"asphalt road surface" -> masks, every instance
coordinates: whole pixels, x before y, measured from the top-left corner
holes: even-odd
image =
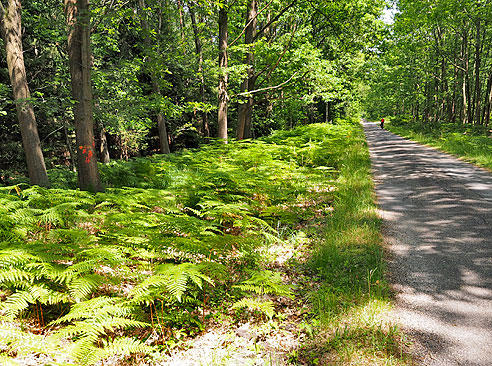
[[[413,351],[421,365],[453,365],[492,366],[492,174],[438,151],[404,139],[380,128],[379,124],[365,122],[364,127],[371,154],[379,206],[384,222],[384,233],[390,252],[390,266],[391,278],[396,294],[396,314],[404,330],[414,342]]]

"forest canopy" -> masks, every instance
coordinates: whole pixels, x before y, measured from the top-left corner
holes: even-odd
[[[360,111],[361,93],[367,72],[367,62],[377,56],[376,51],[387,33],[380,16],[386,3],[381,0],[347,0],[332,2],[313,0],[230,1],[136,0],[95,0],[88,6],[87,1],[28,1],[11,0],[2,2],[3,55],[0,59],[0,144],[0,180],[6,181],[26,174],[26,157],[34,155],[25,146],[40,147],[34,154],[44,154],[46,168],[79,166],[79,178],[86,173],[97,179],[94,166],[87,172],[80,172],[85,163],[93,163],[92,155],[105,164],[111,159],[123,159],[194,147],[213,138],[226,139],[256,138],[270,134],[274,130],[310,123],[328,121]],[[8,73],[7,61],[14,50],[23,56],[24,87],[12,86],[12,74]],[[23,122],[16,117],[16,107],[30,108],[29,115],[39,130],[38,140],[21,135]],[[81,136],[86,123],[93,123],[94,136]],[[20,39],[11,42],[9,36],[14,25],[19,28]],[[48,185],[42,172],[34,183]],[[30,93],[16,96],[12,92],[20,88]],[[40,157],[33,165],[37,170],[43,161]],[[89,184],[84,189],[100,189]],[[27,139],[22,149],[22,137]]]

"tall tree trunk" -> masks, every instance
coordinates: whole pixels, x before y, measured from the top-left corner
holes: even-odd
[[[458,84],[458,76],[459,76],[457,64],[457,38],[455,41],[455,45],[453,48],[453,65],[454,63],[453,70],[453,90],[451,98],[451,102],[448,114],[448,119],[449,121],[454,123],[456,122],[457,104],[457,100],[458,90],[457,92]]]
[[[462,104],[463,110],[463,124],[470,122],[471,116],[471,112],[469,106],[469,100],[470,102],[469,93],[469,87],[468,83],[469,75],[468,43],[468,39],[466,29],[463,38],[462,51],[463,69],[462,92],[462,96],[463,100]]]
[[[480,123],[481,101],[481,89],[480,80],[481,48],[481,22],[479,17],[476,22],[476,30],[475,53],[475,111],[475,123],[478,124]]]
[[[68,39],[68,48],[71,78],[72,96],[76,102],[73,108],[77,145],[78,149],[77,158],[77,166],[79,186],[80,190],[86,190],[95,192],[103,190],[99,174],[95,149],[91,77],[90,25],[90,13],[88,0],[65,0],[65,8],[69,30]]]
[[[108,143],[106,135],[106,130],[103,124],[101,123],[100,123],[98,128],[100,144],[99,145],[99,153],[100,161],[104,164],[108,164],[110,161],[110,157],[109,152]]]
[[[238,111],[238,123],[236,136],[238,140],[245,138],[251,138],[252,113],[254,104],[254,99],[253,95],[248,95],[239,106]],[[254,41],[256,35],[256,31],[258,7],[258,0],[249,0],[245,25],[245,45],[251,45]],[[241,88],[241,92],[250,91],[254,90],[256,79],[254,67],[254,54],[250,49],[247,53],[244,62],[247,66],[247,76],[243,81]]]
[[[481,121],[481,124],[484,124],[488,126],[490,121],[490,112],[492,100],[492,70],[490,70],[489,73],[487,81],[486,92],[486,98]]]
[[[47,174],[39,137],[36,120],[33,107],[30,100],[31,96],[27,81],[23,55],[21,17],[21,0],[9,0],[6,9],[0,2],[0,29],[7,57],[7,62],[9,75],[13,91],[13,97],[15,101],[17,113],[27,165],[30,183],[34,185],[38,185],[48,187],[50,184]]]
[[[75,173],[76,171],[76,163],[75,154],[73,150],[71,140],[69,135],[67,126],[64,121],[63,123],[64,127],[63,127],[65,138],[65,139],[70,156],[71,166],[72,169]]]
[[[179,21],[181,40],[181,45],[183,49],[183,54],[186,55],[185,38],[185,33],[184,29],[185,27],[185,23],[183,13],[183,4],[182,0],[177,0],[177,4],[179,16]]]
[[[440,120],[445,120],[446,110],[449,103],[449,100],[447,96],[448,94],[447,71],[447,65],[446,60],[442,57],[441,64],[441,97],[440,95],[441,101],[439,117]]]
[[[228,96],[228,73],[227,69],[228,65],[228,55],[227,51],[228,43],[228,17],[227,2],[219,10],[219,73],[218,100],[218,138],[223,140],[224,143],[227,143],[227,122]]]
[[[202,45],[198,28],[196,20],[195,9],[196,4],[192,1],[189,5],[189,10],[194,36],[195,43],[196,53],[198,64],[198,73],[200,80],[200,94],[201,102],[205,105],[205,83],[203,71],[203,54]],[[201,131],[204,136],[210,137],[210,132],[208,120],[208,116],[206,111],[202,111],[202,116]]]
[[[159,138],[159,142],[160,152],[163,154],[170,154],[169,139],[166,126],[165,116],[161,112],[157,112],[157,123]],[[150,51],[152,47],[150,36],[150,28],[146,18],[146,14],[144,13],[145,5],[144,0],[139,0],[140,14],[142,26],[144,33],[144,39],[145,51]],[[148,55],[147,60],[150,67],[150,74],[152,85],[152,89],[154,94],[160,96],[160,89],[157,76],[155,72],[152,67],[152,55]]]

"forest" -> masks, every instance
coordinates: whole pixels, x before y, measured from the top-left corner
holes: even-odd
[[[303,364],[411,365],[404,334],[386,317],[391,301],[368,152],[359,119],[375,120],[385,117],[393,130],[428,134],[435,140],[449,140],[447,136],[483,138],[487,150],[492,98],[492,56],[490,48],[492,4],[485,0],[390,1],[380,0],[89,0],[0,0],[0,255],[0,363],[7,365],[272,365]]]

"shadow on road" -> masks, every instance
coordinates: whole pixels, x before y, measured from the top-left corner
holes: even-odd
[[[416,341],[417,349],[424,365],[492,365],[492,178],[491,174],[432,149],[408,141],[381,129],[375,124],[365,123],[364,127],[370,148],[379,205],[385,224],[385,233],[392,255],[390,269],[397,299],[397,314],[406,330]]]

